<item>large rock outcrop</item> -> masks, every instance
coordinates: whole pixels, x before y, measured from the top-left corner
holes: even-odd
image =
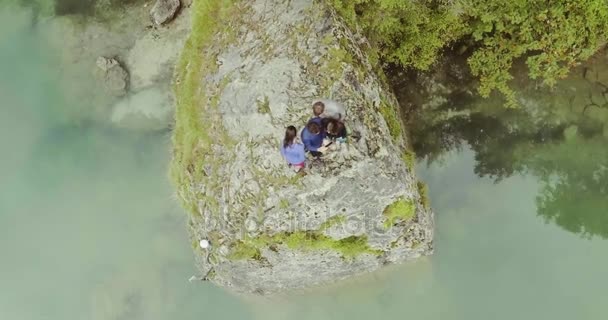
[[[174,138],[174,155],[171,172],[178,196],[191,215],[189,225],[197,263],[203,275],[210,281],[238,292],[269,294],[289,289],[299,289],[328,283],[431,253],[433,233],[432,212],[427,206],[423,187],[416,179],[394,96],[375,73],[361,48],[366,40],[353,35],[327,5],[311,0],[257,0],[241,1],[227,7],[199,0],[195,1],[193,33],[184,50],[176,80],[177,105]],[[345,103],[349,116],[346,124],[352,133],[349,142],[324,157],[323,162],[309,161],[306,176],[297,175],[286,166],[278,151],[278,146],[287,125],[303,126],[311,115],[311,102],[324,96]],[[212,245],[205,250],[197,245],[202,239],[208,239]]]

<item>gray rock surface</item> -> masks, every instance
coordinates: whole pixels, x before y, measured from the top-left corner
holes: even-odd
[[[157,0],[150,12],[153,22],[157,25],[161,25],[166,23],[172,20],[175,16],[181,7],[180,0]]]
[[[128,85],[128,73],[120,64],[117,60],[113,58],[99,57],[96,62],[96,75],[102,84],[106,92],[114,96],[122,96],[127,93]]]
[[[330,8],[314,0],[254,0],[241,3],[229,21],[220,22],[222,28],[196,59],[216,61],[217,68],[210,68],[200,78],[200,91],[206,96],[199,105],[201,115],[177,115],[176,130],[185,125],[180,119],[197,119],[205,132],[200,136],[195,150],[209,144],[191,164],[178,163],[187,156],[177,144],[173,166],[185,168],[175,179],[178,196],[191,214],[189,226],[197,263],[201,271],[210,281],[238,292],[266,294],[321,285],[375,270],[387,264],[398,263],[432,253],[433,215],[419,192],[415,175],[403,159],[407,144],[401,122],[396,115],[396,99],[375,73],[358,44],[365,42],[351,33]],[[330,98],[343,103],[350,113],[345,126],[358,135],[343,145],[335,145],[322,161],[307,161],[307,175],[299,176],[287,167],[277,148],[285,127],[292,124],[301,128],[311,116],[311,103],[320,98]],[[389,221],[384,212],[400,202],[413,209],[411,218]],[[209,251],[195,245],[203,239],[209,239],[212,245]],[[184,82],[183,75],[178,75],[177,84]],[[176,145],[182,136],[175,136]]]

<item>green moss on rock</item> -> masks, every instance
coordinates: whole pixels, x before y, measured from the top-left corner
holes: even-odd
[[[345,222],[346,221],[346,217],[342,215],[337,215],[328,219],[323,223],[321,225],[319,230],[321,230],[322,231],[332,227],[333,226],[341,224]]]
[[[410,172],[414,172],[414,169],[416,160],[416,156],[414,152],[410,150],[405,150],[403,154],[402,155],[402,159],[406,165]]]
[[[259,249],[250,243],[243,241],[238,241],[233,245],[231,253],[228,258],[235,260],[243,260],[250,259],[259,260],[261,257],[261,253]]]
[[[411,200],[407,200],[403,198],[401,198],[389,205],[384,209],[383,213],[386,218],[384,225],[385,228],[391,228],[395,223],[410,220],[414,216],[415,212],[415,205]]]
[[[426,210],[430,208],[430,201],[428,195],[428,186],[424,183],[420,181],[417,181],[417,186],[418,192],[420,196],[421,202],[423,206]]]
[[[395,109],[389,104],[384,101],[380,104],[380,110],[379,110],[382,115],[388,126],[389,130],[391,136],[395,142],[399,139],[402,133],[402,129],[400,121],[397,113]]]
[[[268,96],[264,96],[264,99],[260,101],[258,101],[258,106],[257,104],[258,110],[258,112],[264,114],[269,114],[271,110],[270,108],[270,104]]]
[[[288,232],[271,235],[261,235],[257,237],[245,239],[234,244],[230,258],[236,260],[252,259],[257,260],[261,258],[260,253],[262,248],[274,247],[278,245],[284,245],[293,250],[300,250],[304,251],[317,250],[329,250],[336,251],[341,254],[344,258],[353,258],[361,254],[366,254],[379,255],[383,251],[373,249],[369,247],[366,236],[353,236],[338,240],[326,236],[319,231],[298,231],[296,232]]]

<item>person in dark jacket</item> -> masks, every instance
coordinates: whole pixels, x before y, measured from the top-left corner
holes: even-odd
[[[308,122],[308,123],[301,133],[301,139],[304,145],[306,150],[310,152],[314,157],[320,157],[323,153],[327,151],[327,147],[324,145],[325,133],[321,125],[316,121],[312,120]]]
[[[347,134],[347,130],[343,122],[337,120],[332,118],[323,118],[323,126],[326,132],[326,136],[333,141],[337,141],[344,142],[346,138]]]

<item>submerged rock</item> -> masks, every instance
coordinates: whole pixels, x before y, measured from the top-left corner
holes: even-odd
[[[179,10],[181,6],[180,0],[157,0],[150,12],[153,22],[157,25],[161,25],[166,23],[173,19]]]
[[[96,62],[97,67],[95,73],[99,80],[101,81],[104,88],[108,93],[114,96],[122,96],[126,94],[128,85],[128,73],[120,64],[116,59],[112,58],[99,57]]]
[[[167,128],[172,119],[173,113],[173,109],[171,95],[170,91],[164,91],[160,88],[149,88],[128,96],[117,103],[113,108],[111,117],[111,121],[117,126],[136,130],[162,130]]]
[[[171,175],[183,205],[190,213],[189,226],[197,263],[205,279],[239,292],[264,294],[325,284],[432,253],[433,223],[432,211],[427,206],[424,189],[416,179],[395,97],[375,73],[353,35],[329,7],[314,0],[252,0],[225,7],[218,5],[194,9],[196,19],[228,17],[217,23],[214,31],[204,30],[211,38],[192,35],[177,76],[177,107]],[[320,161],[308,161],[306,176],[298,175],[288,168],[277,149],[288,124],[302,127],[311,116],[311,103],[320,98],[329,98],[344,103],[349,113],[346,125],[353,134],[346,145],[338,145]],[[198,243],[207,238],[213,245],[204,250]]]
[[[168,27],[158,28],[150,28],[150,8],[137,2],[129,3],[116,7],[104,2],[103,10],[99,9],[99,15],[85,19],[77,16],[53,17],[39,21],[39,30],[53,47],[49,55],[58,54],[57,59],[62,71],[61,77],[66,81],[58,81],[66,101],[61,107],[62,116],[69,122],[88,122],[115,125],[123,128],[130,124],[134,125],[128,129],[159,130],[168,128],[171,123],[171,117],[173,113],[172,81],[175,65],[191,27],[187,0],[185,0],[183,10],[184,14],[178,15]],[[162,91],[162,97],[155,101],[150,101],[149,97],[158,92]],[[149,103],[144,106],[140,102]]]
[[[182,14],[172,22],[171,27],[152,30],[137,39],[126,55],[125,62],[129,69],[130,77],[130,90],[140,90],[156,84],[163,83],[169,84],[171,81],[175,64],[178,59],[181,50],[190,31],[190,18],[188,12]]]

